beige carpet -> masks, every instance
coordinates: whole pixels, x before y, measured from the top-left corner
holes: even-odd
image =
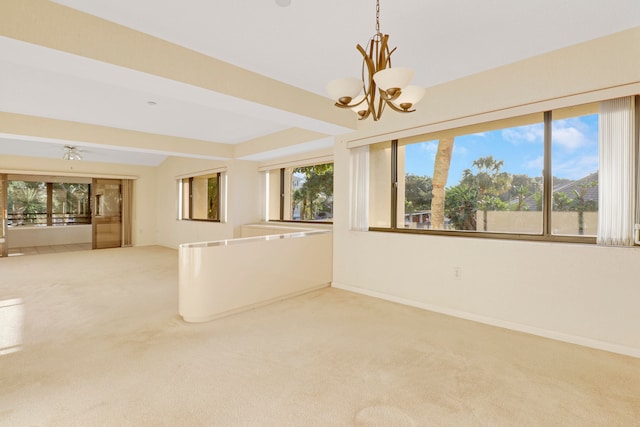
[[[26,305],[23,350],[0,356],[0,426],[444,426],[640,426],[640,360],[499,329],[333,289],[326,289],[205,324],[184,324],[177,316],[177,252],[166,248],[150,247],[42,255],[0,259],[0,301],[21,297]]]

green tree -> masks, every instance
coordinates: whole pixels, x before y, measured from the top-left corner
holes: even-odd
[[[14,219],[14,223],[38,224],[38,214],[42,214],[47,212],[47,196],[46,183],[42,182],[14,181],[9,181],[7,193],[8,199],[8,212]]]
[[[303,180],[301,187],[294,191],[293,197],[292,212],[299,206],[300,212],[300,220],[313,220],[319,218],[331,218],[333,210],[332,208],[333,198],[333,163],[294,168],[293,173],[301,177]]]
[[[218,189],[219,183],[219,176],[218,175],[211,177],[207,178],[207,198],[208,202],[207,213],[207,219],[219,219],[219,193]]]
[[[573,210],[573,206],[574,200],[567,194],[563,192],[553,192],[553,211],[568,211]]]
[[[470,168],[463,171],[462,185],[477,189],[478,198],[477,201],[477,208],[483,211],[483,230],[487,232],[487,212],[489,209],[498,210],[506,210],[507,204],[498,198],[511,188],[512,176],[508,172],[499,172],[504,163],[502,160],[498,161],[491,156],[482,157],[472,162],[472,166],[475,170],[475,175]]]
[[[427,176],[420,176],[412,174],[406,174],[405,179],[405,213],[412,213],[416,211],[423,211],[431,209],[432,194],[433,186],[432,179]]]
[[[476,219],[478,192],[477,188],[464,185],[447,188],[445,199],[445,215],[449,218],[450,226],[457,230],[476,230],[477,226]]]
[[[511,206],[510,208],[516,211],[528,210],[528,206],[526,204],[526,199],[538,192],[542,192],[542,187],[541,182],[538,182],[537,178],[532,178],[524,174],[514,174],[512,177],[511,188],[500,198],[506,202],[511,203],[515,200],[515,206]]]

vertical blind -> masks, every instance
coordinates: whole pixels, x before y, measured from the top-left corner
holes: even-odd
[[[636,195],[636,139],[634,109],[634,97],[626,97],[601,102],[599,108],[599,195],[597,243],[606,246],[630,246],[634,244],[635,205]]]

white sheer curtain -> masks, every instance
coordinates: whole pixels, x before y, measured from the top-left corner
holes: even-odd
[[[361,146],[350,150],[350,182],[349,195],[350,201],[349,226],[351,230],[364,231],[368,230],[369,181],[369,146]]]
[[[627,97],[600,102],[599,111],[599,188],[598,229],[597,240],[598,244],[610,246],[631,246],[634,242],[634,236],[636,185],[636,155],[634,101],[633,97]]]

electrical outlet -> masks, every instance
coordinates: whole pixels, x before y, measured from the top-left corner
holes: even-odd
[[[455,280],[462,280],[462,271],[461,267],[453,267],[453,276]]]

